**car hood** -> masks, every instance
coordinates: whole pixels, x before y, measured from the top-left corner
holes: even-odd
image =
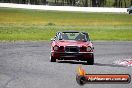
[[[57,41],[57,45],[60,46],[79,46],[79,47],[83,46],[87,46],[91,45],[91,42],[85,42],[81,41],[69,40],[60,40],[62,41]]]

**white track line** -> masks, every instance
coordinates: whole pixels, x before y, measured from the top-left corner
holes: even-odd
[[[127,12],[127,8],[114,8],[110,7],[112,8],[102,7],[81,7],[67,6],[54,6],[40,5],[34,5],[24,4],[20,4],[6,3],[0,3],[0,7],[3,7],[16,8],[31,9],[45,10],[49,10],[64,11],[73,11],[88,12],[111,12],[122,13],[126,13]]]

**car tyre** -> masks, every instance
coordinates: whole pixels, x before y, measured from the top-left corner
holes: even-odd
[[[132,11],[130,9],[129,14],[132,14]]]
[[[50,62],[56,62],[56,59],[51,56],[50,58]]]
[[[94,56],[93,54],[91,59],[90,57],[87,61],[88,66],[89,65],[93,65],[94,63]]]

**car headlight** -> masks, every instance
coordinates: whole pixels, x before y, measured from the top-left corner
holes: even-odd
[[[59,49],[59,47],[58,46],[54,46],[54,48],[53,48],[55,51]]]
[[[89,45],[86,49],[89,53],[92,49]]]

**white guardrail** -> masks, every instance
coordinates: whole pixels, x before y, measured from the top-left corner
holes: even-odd
[[[107,12],[122,13],[126,13],[127,12],[127,8],[120,8],[108,7],[110,8],[106,7],[81,7],[67,6],[55,6],[41,5],[35,5],[25,4],[21,4],[7,3],[0,3],[0,7],[4,7],[15,8],[30,9],[46,10],[50,10],[63,11],[72,11],[87,12]]]

